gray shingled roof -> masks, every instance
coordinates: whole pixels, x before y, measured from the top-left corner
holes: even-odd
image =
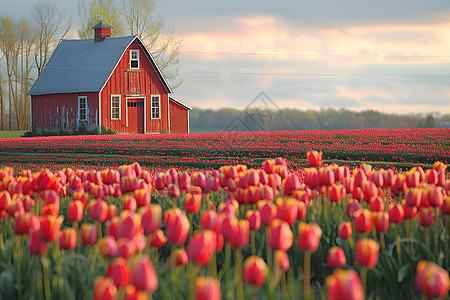
[[[63,93],[92,92],[99,92],[107,81],[126,49],[137,37],[135,36],[128,36],[126,37],[115,37],[107,38],[100,42],[95,43],[94,39],[74,40],[63,40],[55,50],[49,61],[36,81],[28,93],[30,95],[37,95]],[[163,82],[166,83],[162,74],[158,74],[162,77]],[[167,84],[168,92],[172,92]]]

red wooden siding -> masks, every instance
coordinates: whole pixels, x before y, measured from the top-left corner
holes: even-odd
[[[127,99],[145,98],[145,114],[143,118],[145,119],[145,132],[160,132],[160,130],[168,131],[168,96],[167,91],[155,69],[136,39],[127,49],[101,92],[101,125],[107,128],[121,132],[138,132],[136,128],[131,128],[130,123],[126,124],[127,104]],[[160,95],[161,99],[161,119],[151,119],[151,95]],[[119,120],[111,120],[111,95],[121,95],[120,107],[121,105]],[[139,69],[129,70],[130,50],[139,50]]]
[[[87,96],[87,116],[86,127],[91,130],[97,128],[98,120],[98,93],[92,92],[87,93],[73,93],[61,94],[35,95],[31,96],[32,106],[32,129],[39,132],[46,131],[58,131],[61,129],[65,131],[71,131],[77,127],[78,101],[78,96]]]
[[[188,133],[188,110],[184,107],[177,103],[173,101],[170,101],[169,108],[170,106],[170,129],[171,133]]]

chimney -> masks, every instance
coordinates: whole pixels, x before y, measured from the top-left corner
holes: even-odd
[[[104,40],[106,38],[111,37],[111,31],[112,27],[104,22],[102,19],[98,24],[93,27],[94,31],[94,42],[100,42]]]

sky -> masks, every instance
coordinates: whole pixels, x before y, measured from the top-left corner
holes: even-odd
[[[337,109],[344,108],[355,111],[374,110],[390,113],[450,113],[450,2],[446,0],[384,0],[372,1],[350,0],[291,0],[287,1],[259,0],[223,1],[201,0],[158,0],[157,5],[158,14],[165,18],[166,24],[175,35],[183,39],[183,44],[179,71],[184,83],[174,91],[174,97],[192,107],[213,108],[229,107],[243,109],[252,105],[254,99],[262,92],[269,97],[274,108],[318,109],[331,107]],[[10,0],[2,4],[1,15],[18,17],[29,16],[35,0]],[[58,5],[72,21],[73,27],[72,36],[76,37],[76,28],[80,23],[77,12],[77,0],[58,0]]]

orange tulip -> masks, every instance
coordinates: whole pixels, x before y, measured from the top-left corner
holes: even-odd
[[[261,286],[265,283],[268,273],[268,267],[264,260],[261,257],[254,255],[247,257],[243,265],[243,278],[244,282],[248,284],[257,286]]]
[[[136,203],[138,207],[147,206],[151,203],[151,194],[144,189],[138,189],[134,191],[134,198],[136,199]]]
[[[245,216],[249,223],[250,229],[258,231],[260,229],[261,221],[261,216],[259,211],[255,210],[247,210],[246,214]]]
[[[341,269],[336,269],[333,273],[326,278],[327,299],[334,300],[364,300],[364,294],[361,281],[357,272],[351,269],[347,270]]]
[[[167,242],[168,240],[161,229],[157,229],[152,235],[151,238],[150,243],[152,247],[162,248]]]
[[[117,256],[119,251],[118,245],[116,240],[112,235],[108,235],[104,237],[99,241],[100,251],[100,253],[103,257],[108,258],[112,258]]]
[[[59,244],[61,249],[75,250],[77,239],[77,231],[73,228],[69,227],[65,227],[67,228],[62,229],[60,233],[59,240]]]
[[[38,218],[32,213],[16,213],[14,219],[15,219],[14,226],[14,233],[22,235],[27,234],[31,231],[39,231],[40,227],[40,222]]]
[[[292,198],[285,198],[287,199],[280,198],[276,199],[277,211],[277,218],[281,219],[285,221],[291,226],[293,226],[297,219],[298,218],[299,202],[297,199],[290,197]]]
[[[59,216],[57,219],[55,216],[48,215],[50,216],[41,216],[40,219],[40,230],[42,239],[46,240],[47,241],[53,241],[57,238],[56,237],[59,232],[62,222],[64,218],[63,216]]]
[[[389,215],[387,212],[381,211],[379,212],[374,212],[372,213],[373,217],[373,221],[375,228],[377,232],[387,232],[389,229]]]
[[[186,193],[185,200],[185,211],[189,213],[194,213],[194,214],[198,213],[199,210],[201,205],[202,195],[200,194],[196,194]]]

